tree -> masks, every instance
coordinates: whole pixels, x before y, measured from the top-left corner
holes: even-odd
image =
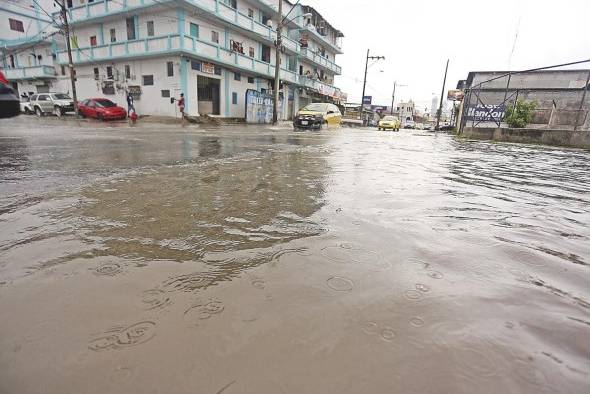
[[[534,101],[528,101],[519,99],[515,104],[507,108],[506,113],[504,120],[510,127],[515,128],[522,128],[526,126],[531,122],[533,117],[533,113],[536,107],[537,103]]]

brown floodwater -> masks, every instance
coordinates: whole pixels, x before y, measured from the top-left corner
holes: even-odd
[[[590,393],[590,152],[538,146],[466,141],[442,134],[405,130],[398,133],[345,129],[318,133],[257,126],[205,127],[147,124],[132,128],[123,123],[102,123],[26,116],[0,122],[0,393],[473,393]]]

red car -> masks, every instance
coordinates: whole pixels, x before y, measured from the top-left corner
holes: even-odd
[[[79,103],[79,114],[83,117],[87,117],[96,118],[100,120],[115,119],[125,119],[127,115],[127,111],[110,100],[105,98],[90,98]]]

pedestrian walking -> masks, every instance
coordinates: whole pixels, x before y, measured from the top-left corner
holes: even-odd
[[[129,116],[131,112],[131,111],[135,112],[134,104],[134,100],[132,95],[129,90],[128,92],[127,90],[127,95],[126,97],[127,101],[128,111],[127,115]]]
[[[182,92],[180,95],[180,98],[177,100],[178,104],[179,111],[181,115],[181,122],[184,127],[185,124],[185,112],[184,114],[185,106],[185,102],[184,95]]]

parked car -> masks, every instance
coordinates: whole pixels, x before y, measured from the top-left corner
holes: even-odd
[[[415,123],[415,124],[414,128],[418,130],[420,130],[424,129],[424,124],[422,123]]]
[[[394,116],[389,115],[380,120],[378,124],[378,130],[383,130],[390,129],[394,131],[399,131],[400,127],[400,122],[398,118]]]
[[[433,129],[433,126],[431,124],[427,123],[425,123],[423,129],[429,131]]]
[[[57,116],[61,116],[68,112],[74,111],[74,105],[72,99],[66,93],[40,93],[31,96],[30,101],[30,105],[32,109],[38,116],[42,116],[45,114],[53,114]]]
[[[407,129],[413,129],[415,128],[415,124],[413,120],[408,120],[404,121],[402,128]]]
[[[20,112],[23,113],[28,114],[32,114],[33,112],[30,101],[30,97],[21,97],[20,102]]]
[[[311,103],[299,110],[294,118],[293,125],[295,129],[321,129],[330,126],[340,126],[342,121],[342,114],[336,105],[329,103]]]
[[[0,71],[0,118],[5,118],[14,117],[19,115],[20,109],[19,100],[13,89],[9,85],[8,81]]]
[[[105,98],[90,98],[79,103],[78,113],[83,117],[88,117],[102,120],[125,119],[127,115],[127,111],[110,100]]]

